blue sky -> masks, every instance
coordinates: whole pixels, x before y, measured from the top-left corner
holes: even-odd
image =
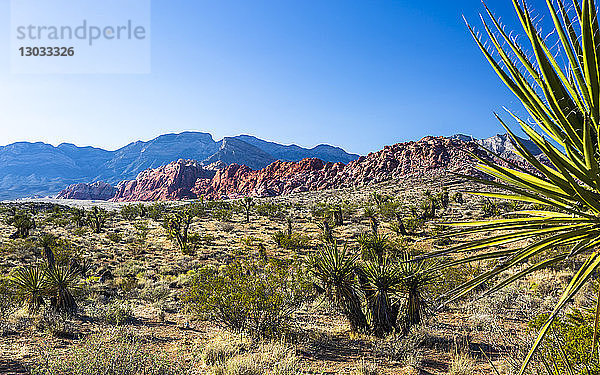
[[[520,108],[519,104],[497,78],[474,44],[461,18],[462,13],[479,28],[478,13],[484,9],[479,0],[437,1],[332,1],[326,0],[220,1],[152,0],[152,73],[142,75],[14,75],[10,73],[8,53],[0,56],[0,145],[21,141],[65,142],[114,149],[138,139],[147,140],[164,133],[192,130],[210,132],[216,139],[239,134],[250,134],[273,141],[311,146],[321,143],[338,145],[352,152],[364,154],[397,142],[415,140],[427,135],[449,135],[459,132],[485,138],[502,130],[491,114],[503,107]],[[510,0],[491,0],[486,3],[514,30],[516,21]],[[9,24],[9,4],[2,1],[0,12],[3,24]],[[0,49],[9,50],[8,29],[4,26],[0,39]],[[536,0],[527,2],[545,15],[545,1]]]

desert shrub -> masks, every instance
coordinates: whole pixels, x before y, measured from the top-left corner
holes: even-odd
[[[135,318],[130,304],[125,302],[114,302],[104,306],[101,317],[103,322],[107,323],[107,324],[119,326],[131,321]]]
[[[439,341],[436,337],[432,336],[432,328],[421,325],[413,326],[407,334],[392,334],[380,339],[375,342],[374,349],[374,353],[377,357],[384,358],[388,360],[402,363],[405,366],[410,366],[414,368],[419,368],[423,359],[424,353],[424,349],[429,348],[443,351],[447,349],[445,345],[436,345],[434,341]]]
[[[380,372],[378,365],[373,361],[367,361],[363,359],[362,359],[356,363],[356,368],[352,371],[351,375],[377,375],[381,374],[381,370]]]
[[[116,232],[111,232],[107,234],[107,238],[111,241],[115,243],[119,243],[122,242],[123,238],[121,234]]]
[[[272,236],[273,240],[278,247],[289,250],[293,250],[306,248],[310,247],[310,239],[308,236],[297,233],[287,233],[283,231],[276,231]]]
[[[67,314],[59,312],[53,309],[45,309],[38,318],[37,323],[37,328],[46,332],[53,336],[58,337],[72,336],[74,328],[72,324],[69,320],[69,316]]]
[[[451,200],[458,204],[460,204],[464,203],[464,201],[463,194],[460,192],[456,192],[456,193],[452,195]]]
[[[224,364],[216,365],[213,369],[214,373],[225,375],[264,375],[268,374],[273,375],[298,375],[304,373],[294,349],[289,347],[282,343],[276,342],[267,342],[258,346],[254,352],[243,353],[229,358]]]
[[[10,284],[9,280],[4,278],[0,278],[0,337],[6,332],[11,330],[9,319],[11,315],[17,308],[17,304],[15,299],[13,290],[11,290]]]
[[[285,208],[283,205],[267,202],[262,203],[257,203],[254,207],[256,214],[273,219],[283,218],[285,214]]]
[[[487,199],[485,199],[481,207],[481,209],[485,217],[493,217],[498,216],[504,211],[503,209],[503,205],[502,203],[495,200]]]
[[[40,348],[41,357],[31,371],[33,375],[88,375],[93,374],[116,375],[172,375],[185,373],[176,363],[169,362],[166,357],[149,351],[142,339],[122,330],[111,329],[100,334],[88,336],[81,344],[71,346],[66,353],[50,347]]]
[[[347,214],[344,204],[332,203],[318,203],[312,207],[310,211],[312,216],[314,220],[318,222],[327,221],[330,225],[337,226],[343,225],[345,213]]]
[[[214,338],[205,346],[202,352],[202,359],[207,366],[222,366],[226,364],[228,360],[248,349],[249,343],[236,337],[232,337],[228,335]]]
[[[167,209],[167,206],[163,203],[155,203],[150,205],[146,206],[146,216],[156,221],[162,220],[163,217]]]
[[[259,337],[277,335],[284,330],[290,319],[290,315],[300,307],[308,298],[308,287],[302,278],[296,265],[281,261],[270,260],[266,265],[240,262],[235,262],[217,269],[212,267],[204,267],[196,272],[183,296],[183,300],[192,312],[200,317],[213,321],[235,331],[244,332]]]
[[[258,238],[253,236],[245,236],[240,239],[241,244],[248,248],[251,248],[258,245],[263,242]]]
[[[233,224],[224,222],[217,222],[215,226],[218,230],[229,233],[235,230],[235,226]]]
[[[151,282],[153,281],[148,280],[140,292],[140,298],[147,301],[151,302],[156,303],[166,300],[171,294],[171,290],[167,281]]]
[[[467,353],[463,351],[460,351],[453,354],[450,365],[449,370],[449,375],[474,375],[479,373],[475,360]]]
[[[216,238],[213,234],[207,233],[209,234],[198,235],[197,239],[197,243],[207,246],[213,245],[216,240]]]
[[[426,221],[425,219],[419,216],[414,216],[414,215],[407,218],[404,223],[405,223],[405,227],[408,232],[412,233],[416,233],[423,230],[425,225]]]
[[[377,206],[381,219],[389,222],[395,220],[402,216],[403,210],[403,205],[401,201],[396,199],[390,199],[381,203]]]
[[[230,207],[221,207],[223,208],[218,208],[212,211],[212,214],[213,218],[221,222],[231,222],[233,218],[233,209]]]
[[[126,220],[130,221],[135,219],[142,214],[139,205],[128,204],[128,205],[123,206],[120,211],[120,215]]]
[[[600,374],[600,359],[598,353],[589,349],[593,347],[594,327],[594,315],[592,312],[583,310],[573,310],[565,315],[562,319],[555,320],[551,329],[552,333],[544,342],[539,353],[541,362],[549,364],[556,371],[550,373],[551,375],[560,374]],[[530,328],[537,330],[548,320],[548,314],[541,314],[529,323]]]
[[[78,227],[73,230],[73,235],[76,236],[82,237],[83,236],[89,231],[89,229],[85,227]]]

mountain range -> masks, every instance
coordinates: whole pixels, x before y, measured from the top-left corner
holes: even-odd
[[[278,160],[285,161],[299,161],[306,158],[317,158],[327,162],[338,162],[347,163],[360,157],[330,145],[319,145],[310,149],[294,145],[284,145],[267,141],[248,135],[226,137],[216,142],[210,134],[199,132],[186,132],[178,134],[165,134],[149,141],[140,141],[134,142],[114,151],[91,147],[80,147],[67,143],[56,146],[40,142],[34,143],[20,142],[0,147],[0,200],[14,199],[23,197],[55,195],[68,185],[101,181],[114,185],[121,181],[135,179],[140,172],[165,165],[180,159],[192,159],[209,169],[218,169],[233,164],[242,164],[254,169],[261,169]]]

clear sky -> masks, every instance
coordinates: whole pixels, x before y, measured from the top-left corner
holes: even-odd
[[[192,130],[210,132],[216,139],[241,134],[250,134],[273,141],[310,146],[325,143],[341,146],[349,151],[364,154],[400,141],[415,140],[427,135],[449,135],[459,132],[485,138],[502,131],[491,112],[519,106],[517,102],[494,74],[472,40],[461,18],[462,13],[479,28],[478,13],[484,10],[479,0],[398,1],[298,0],[246,1],[152,0],[152,73],[145,75],[14,75],[10,74],[8,53],[0,55],[0,145],[20,141],[69,142],[115,149],[135,140],[147,140],[164,133]],[[490,0],[486,3],[514,30],[516,21],[510,0]],[[9,24],[9,4],[4,0],[0,5],[0,24]],[[0,50],[9,50],[8,31],[4,26],[0,31]],[[532,7],[546,14],[545,0],[528,1]]]

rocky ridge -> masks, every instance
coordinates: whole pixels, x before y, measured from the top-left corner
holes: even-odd
[[[440,137],[426,137],[418,141],[395,144],[346,164],[340,163],[324,162],[315,158],[309,158],[296,162],[287,162],[277,161],[262,169],[255,170],[243,165],[231,164],[224,168],[216,171],[208,171],[196,162],[180,160],[163,167],[142,172],[135,180],[120,182],[115,196],[112,200],[117,202],[163,200],[191,199],[203,196],[209,199],[236,198],[244,196],[266,197],[298,192],[357,186],[416,175],[425,175],[443,170],[472,175],[480,173],[474,168],[475,160],[470,153],[486,158],[488,154],[473,142],[466,142],[459,139]]]
[[[82,183],[74,184],[69,186],[58,194],[57,199],[63,199],[88,200],[108,200],[114,197],[117,192],[117,189],[111,185],[101,181],[98,181],[91,184]]]

